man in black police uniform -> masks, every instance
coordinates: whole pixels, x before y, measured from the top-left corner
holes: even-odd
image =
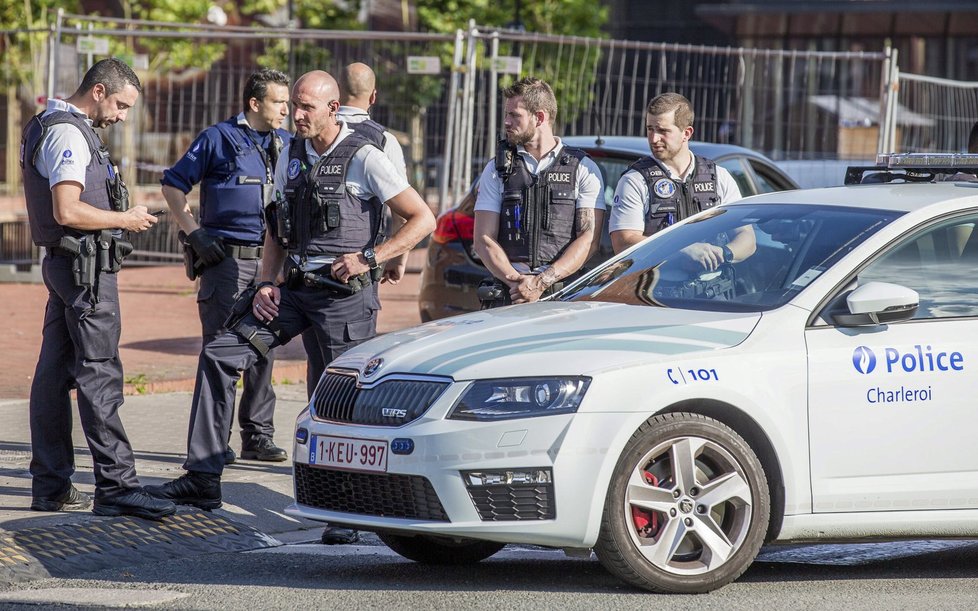
[[[133,452],[118,413],[123,401],[123,372],[118,351],[121,328],[116,272],[133,245],[122,238],[122,231],[139,232],[149,229],[157,220],[142,206],[128,207],[128,192],[95,130],[124,120],[140,94],[140,83],[133,70],[116,58],[99,61],[87,72],[77,91],[66,100],[48,100],[47,111],[34,117],[24,130],[20,157],[33,241],[48,250],[42,264],[42,275],[49,294],[45,312],[41,348],[30,397],[32,509],[40,511],[82,510],[91,506],[91,498],[75,489],[70,480],[74,470],[70,389],[76,388],[80,421],[93,458],[95,478],[94,514],[107,516],[130,515],[157,520],[176,512],[172,502],[149,497],[140,487],[135,470]]]
[[[603,183],[599,169],[583,150],[565,146],[552,132],[558,104],[548,83],[533,77],[525,77],[504,90],[506,140],[500,143],[496,158],[488,163],[479,180],[479,191],[475,207],[474,248],[495,279],[495,285],[479,288],[483,309],[509,304],[535,301],[557,289],[561,282],[574,277],[589,257],[597,250],[605,206]]]
[[[185,475],[164,485],[146,488],[151,495],[210,510],[221,505],[220,476],[224,467],[223,452],[233,407],[236,382],[240,371],[248,367],[270,349],[290,340],[309,327],[314,328],[325,362],[375,335],[377,299],[369,284],[379,278],[379,264],[408,251],[435,228],[434,216],[416,191],[399,175],[381,151],[337,120],[338,88],[335,79],[324,71],[306,73],[294,84],[292,99],[296,137],[282,154],[275,172],[276,192],[282,194],[269,211],[269,228],[264,245],[262,281],[249,309],[224,333],[203,349],[193,401]],[[383,244],[375,244],[382,208],[385,204],[405,220],[405,224]],[[276,287],[275,278],[285,270],[286,283]]]
[[[368,111],[377,101],[376,78],[372,69],[364,63],[356,62],[348,65],[341,71],[338,80],[341,104],[337,112],[337,117],[346,122],[348,127],[381,149],[401,175],[406,178],[406,166],[402,149],[395,136],[371,118]],[[308,357],[307,366],[307,394],[311,398],[326,365],[318,349],[318,343],[312,330],[308,330],[302,334],[303,344]],[[403,254],[385,263],[381,283],[397,284],[403,277],[406,267],[407,255]],[[386,207],[381,233],[385,237],[401,226],[401,219],[393,219]],[[376,283],[372,289],[377,290]]]
[[[615,253],[619,253],[663,228],[708,208],[739,200],[742,196],[736,181],[726,169],[709,159],[694,155],[688,146],[694,131],[694,111],[689,100],[675,91],[656,95],[648,104],[646,115],[646,129],[651,155],[635,162],[619,179],[609,222],[610,236]],[[739,262],[752,255],[755,249],[755,235],[750,225],[734,230],[731,236],[723,236],[725,243],[696,243],[682,249],[685,264],[690,270],[711,271],[723,263]]]
[[[187,272],[190,279],[200,278],[197,301],[204,345],[214,340],[222,330],[237,296],[257,284],[265,232],[264,206],[272,202],[274,168],[281,150],[292,136],[280,127],[288,115],[289,79],[283,72],[262,68],[250,76],[243,90],[243,111],[236,116],[208,128],[197,137],[183,157],[171,168],[163,172],[162,192],[176,221],[184,233]],[[287,460],[287,452],[273,443],[275,395],[272,385],[273,351],[243,373],[243,389],[238,411],[243,458],[278,462]],[[199,224],[193,217],[186,196],[196,183],[201,183]],[[229,446],[224,457],[227,464],[234,463],[234,452]]]

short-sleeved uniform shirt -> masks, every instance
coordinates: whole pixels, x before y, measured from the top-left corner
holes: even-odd
[[[618,181],[609,222],[609,231],[626,230],[645,231],[646,218],[650,204],[650,194],[645,178],[636,170],[629,170]],[[717,193],[721,204],[733,202],[743,198],[736,181],[727,169],[717,165]],[[669,170],[671,179],[682,182],[689,179],[695,172],[695,159],[690,165],[685,174],[681,177]]]
[[[48,179],[50,188],[61,182],[78,182],[84,190],[86,170],[91,161],[91,153],[87,140],[75,125],[62,123],[50,127],[45,137],[38,148],[35,166],[39,173]],[[62,100],[49,99],[43,117],[57,111],[63,111],[84,114],[77,107]],[[91,119],[86,119],[87,123],[92,124]]]
[[[348,168],[345,183],[347,190],[352,196],[362,199],[370,199],[374,197],[385,203],[410,187],[404,174],[398,171],[381,149],[368,144],[360,148],[355,154]],[[300,140],[294,139],[283,150],[276,165],[274,180],[277,201],[284,193],[288,178],[287,174],[291,148]],[[306,160],[311,168],[323,156],[329,155],[339,143],[354,133],[344,121],[340,121],[341,132],[322,156],[317,153],[309,140],[304,140]],[[318,267],[331,262],[329,258],[316,258],[309,261],[310,268],[314,266]]]
[[[185,194],[189,193],[195,185],[199,183],[214,170],[223,164],[234,161],[233,153],[229,156],[223,137],[216,127],[212,126],[199,134],[183,157],[172,167],[165,170],[160,183],[179,189]],[[272,130],[268,132],[256,132],[248,123],[244,112],[237,114],[236,121],[237,125],[258,136],[257,144],[264,151],[269,151],[272,135],[277,133],[281,136],[288,133],[280,130]],[[285,137],[283,141],[287,143],[289,138]]]
[[[388,131],[384,131],[384,145],[383,149],[385,154],[395,167],[406,176],[406,164],[401,146],[394,135]],[[359,108],[350,106],[340,106],[337,112],[338,118],[349,124],[362,122],[370,119],[369,113]]]

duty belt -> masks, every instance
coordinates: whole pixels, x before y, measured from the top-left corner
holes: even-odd
[[[246,246],[230,244],[225,244],[224,251],[227,256],[232,258],[244,260],[256,260],[262,258],[263,250],[263,246],[259,245],[255,246]]]

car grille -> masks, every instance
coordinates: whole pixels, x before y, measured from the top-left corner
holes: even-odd
[[[359,388],[356,374],[327,371],[317,387],[314,400],[315,416],[320,419],[346,423],[381,426],[400,426],[421,417],[448,386],[449,382],[399,379],[386,380],[370,388]]]
[[[448,517],[430,482],[425,478],[420,476],[389,474],[357,473],[313,467],[296,463],[294,472],[297,504],[325,510],[364,515],[448,522]]]
[[[554,489],[552,484],[516,484],[518,485],[468,486],[468,492],[482,521],[510,521],[555,519],[555,508],[553,502]]]

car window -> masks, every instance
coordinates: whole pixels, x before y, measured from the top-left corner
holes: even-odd
[[[785,181],[776,169],[763,162],[753,159],[747,159],[748,163],[753,171],[756,185],[759,193],[764,193],[793,189],[796,187]]]
[[[923,231],[896,245],[858,274],[859,285],[874,281],[895,283],[918,291],[920,302],[914,319],[935,319],[978,315],[978,228],[978,214],[946,222]]]
[[[619,180],[621,176],[639,157],[630,157],[610,156],[602,152],[589,152],[589,155],[598,166],[602,173],[605,190],[605,202],[609,210],[613,203],[614,194]]]
[[[739,187],[741,194],[745,197],[757,193],[749,177],[741,159],[736,158],[727,158],[716,163],[728,170]]]
[[[800,204],[741,204],[714,208],[691,222],[684,222],[650,238],[626,254],[611,260],[559,298],[571,301],[596,301],[717,311],[763,311],[781,306],[867,238],[900,216],[900,212]],[[706,271],[685,253],[706,246],[720,249],[742,232],[750,232],[756,245],[752,255],[738,262],[721,264],[716,270]]]

